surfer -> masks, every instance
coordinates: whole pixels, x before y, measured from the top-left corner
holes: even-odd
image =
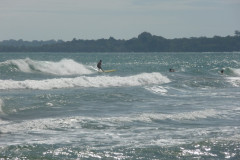
[[[169,72],[175,72],[175,70],[171,68],[170,67]]]
[[[223,68],[221,71],[222,75],[224,72]]]
[[[102,62],[102,60],[100,60],[97,65],[98,69],[100,70],[101,69],[104,73],[104,71],[101,66]]]

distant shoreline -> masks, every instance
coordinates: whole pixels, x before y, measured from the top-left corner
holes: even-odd
[[[56,41],[55,40],[45,41],[39,41],[7,40],[0,42],[0,52],[240,52],[240,35],[221,37],[219,36],[215,36],[211,38],[203,37],[195,38],[197,37],[185,38],[167,39],[163,37],[153,35],[147,32],[142,32],[137,38],[133,38],[128,40],[117,40],[112,37],[108,39],[88,40],[78,40],[74,38],[72,41],[64,41],[60,40]],[[238,31],[234,33],[239,33]]]

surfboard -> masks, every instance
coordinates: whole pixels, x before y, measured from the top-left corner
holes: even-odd
[[[105,73],[110,72],[115,72],[117,70],[115,69],[111,70],[104,70]]]
[[[117,70],[115,69],[111,69],[113,70],[104,70],[104,72],[100,71],[99,72],[103,73],[114,72]]]

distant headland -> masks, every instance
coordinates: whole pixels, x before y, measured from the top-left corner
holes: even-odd
[[[153,35],[147,32],[141,33],[138,37],[127,40],[118,40],[112,37],[108,39],[88,40],[83,40],[74,38],[72,41],[54,40],[45,41],[41,41],[33,40],[35,41],[13,40],[8,40],[0,41],[0,52],[227,52],[240,51],[240,31],[235,31],[235,36],[228,36],[224,37],[216,36],[210,38],[204,37],[179,38],[173,39],[167,39],[163,37]]]

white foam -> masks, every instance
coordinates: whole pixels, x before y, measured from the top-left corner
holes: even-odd
[[[4,113],[2,109],[2,107],[4,104],[2,99],[0,99],[0,114],[4,114]]]
[[[152,113],[145,113],[138,115],[133,115],[125,117],[86,117],[78,116],[62,118],[56,118],[58,119],[53,118],[39,119],[28,121],[28,120],[20,122],[21,123],[4,123],[7,125],[3,128],[2,128],[1,132],[5,133],[12,132],[31,131],[29,130],[35,131],[50,130],[54,129],[65,128],[65,129],[70,128],[80,128],[79,124],[84,124],[90,122],[96,122],[97,125],[100,125],[105,124],[109,126],[114,126],[120,122],[121,125],[123,121],[124,122],[132,122],[136,121],[147,122],[151,122],[157,120],[166,120],[168,119],[180,121],[178,120],[195,120],[201,118],[213,117],[217,117],[217,116],[222,114],[212,109],[208,109],[208,110],[197,111],[181,113],[172,114]]]
[[[234,74],[238,76],[240,76],[240,69],[232,69]]]
[[[227,83],[228,81],[231,85],[232,83],[232,86],[236,87],[240,87],[240,69],[232,68],[230,68],[230,70],[233,74],[232,77],[226,77]]]
[[[124,117],[118,118],[118,120],[129,121],[137,121],[150,122],[156,120],[168,120],[166,119],[175,120],[193,120],[210,117],[218,117],[221,113],[216,111],[212,109],[206,109],[208,110],[195,111],[189,112],[185,112],[173,114],[154,113],[144,113],[140,115],[128,117]]]
[[[192,120],[201,119],[209,117],[214,117],[218,115],[219,113],[216,111],[212,109],[207,109],[209,110],[205,110],[197,111],[187,112],[172,114],[144,114],[139,117],[142,117],[143,119],[150,120],[164,120],[168,119],[175,120]]]
[[[0,115],[5,115],[5,114],[2,109],[2,108],[4,105],[4,103],[2,99],[0,97]],[[7,122],[0,119],[0,126],[2,124],[6,124]],[[0,133],[1,135],[1,131],[0,129]]]
[[[147,132],[139,132],[139,129],[145,129],[141,126],[135,126],[131,129],[127,131],[119,131],[118,127],[121,127],[127,119],[132,121],[141,120],[145,121],[135,114],[134,119],[131,115],[127,117],[85,117],[79,116],[59,118],[47,118],[41,119],[27,120],[21,121],[17,123],[9,122],[3,122],[2,124],[1,133],[18,133],[16,135],[20,136],[13,141],[8,141],[8,144],[36,143],[55,144],[56,142],[60,143],[63,142],[65,143],[74,141],[76,143],[76,138],[83,137],[84,140],[90,142],[90,143],[98,139],[101,141],[110,140],[110,141],[114,140],[120,143],[125,146],[127,141],[134,141],[136,145],[140,146],[144,145],[158,145],[162,146],[186,143],[187,139],[172,139],[172,136],[181,135],[180,137],[188,135],[190,136],[189,142],[192,142],[192,138],[197,137],[196,140],[200,137],[205,137],[212,132],[216,132],[223,133],[230,136],[234,139],[239,140],[239,128],[228,127],[221,127],[191,128],[171,128],[171,126],[167,127],[171,130],[159,130],[155,127],[151,128],[151,126],[144,128],[148,130]],[[185,113],[184,112],[185,116],[180,116],[177,114],[172,114],[172,117],[168,114],[165,114],[166,115],[167,118],[173,118],[175,120],[184,119],[188,119],[187,115],[188,116],[193,113],[196,114],[204,114],[208,117],[211,116],[215,117],[218,113],[213,110],[203,110],[205,111],[193,112],[189,112]],[[96,127],[100,126],[108,126],[107,128],[101,131],[87,128],[88,124],[91,126],[96,124]],[[155,116],[147,114],[142,114],[140,117],[148,116],[147,117],[155,118],[155,119],[164,114],[151,114]],[[156,137],[157,135],[161,135],[161,140],[153,140],[152,137]],[[27,139],[22,137],[26,136],[26,135],[30,136]],[[210,111],[212,114],[205,114]],[[0,145],[5,143],[4,142],[0,142]],[[200,116],[195,116],[194,120],[195,119]],[[30,134],[32,133],[40,133],[38,134]],[[134,132],[133,130],[138,131],[138,132]],[[41,136],[42,133],[45,136]],[[153,120],[148,118],[148,120]],[[144,139],[146,141],[141,141]],[[9,138],[11,135],[9,134]],[[217,114],[212,113],[214,112]]]
[[[228,83],[232,84],[232,86],[236,87],[240,87],[240,77],[228,77],[226,78],[227,82],[230,82]]]
[[[139,121],[142,122],[150,122],[160,120],[172,120],[176,121],[183,120],[193,120],[209,118],[209,117],[216,118],[227,118],[224,116],[224,112],[217,111],[213,109],[207,109],[205,110],[193,111],[189,112],[185,112],[172,114],[156,113],[144,113],[136,115],[133,115],[125,117],[117,117],[99,118],[93,118],[87,117],[89,118],[83,117],[74,117],[74,120],[79,122],[84,120],[97,121],[102,123],[129,122]],[[73,122],[72,119],[71,122]]]
[[[189,155],[202,156],[208,156],[217,157],[217,154],[210,153],[207,151],[203,151],[200,149],[191,149],[193,150],[187,149],[183,149],[182,147],[182,154],[181,152],[182,156],[184,156],[188,155],[189,157]]]
[[[151,87],[146,87],[144,88],[151,92],[157,94],[166,95],[168,91],[167,90],[167,89],[161,86],[155,86]]]
[[[168,78],[164,76],[159,73],[144,73],[136,75],[124,77],[116,76],[111,77],[109,76],[102,76],[92,77],[82,76],[74,78],[60,78],[41,80],[26,80],[22,81],[6,80],[0,80],[0,89],[38,89],[42,90],[57,89],[62,88],[83,87],[108,87],[129,86],[140,86],[157,84],[161,84],[171,82]]]
[[[36,71],[49,74],[60,75],[74,75],[91,74],[92,72],[92,71],[82,64],[78,63],[71,59],[63,59],[58,62],[48,61],[38,61],[30,59],[31,58],[27,58],[25,59],[9,60],[1,63],[1,64],[14,65],[22,72],[31,73],[36,72]]]

